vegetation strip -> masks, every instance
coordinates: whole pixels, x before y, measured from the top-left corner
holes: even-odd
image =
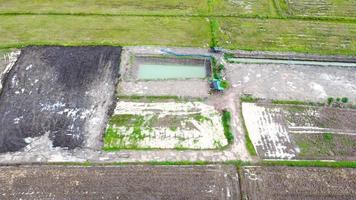
[[[229,144],[232,144],[234,140],[234,136],[231,129],[231,113],[227,111],[223,111],[222,120],[223,125],[224,129],[224,133],[226,138],[227,138]]]
[[[162,14],[147,14],[125,13],[116,13],[118,14],[110,13],[87,13],[83,12],[73,13],[67,12],[69,13],[61,12],[46,12],[42,13],[30,12],[0,12],[0,16],[22,16],[20,15],[29,16],[79,16],[114,17],[171,17],[175,18],[180,17],[205,18],[227,18],[250,19],[269,19],[292,20],[315,21],[343,22],[341,23],[356,23],[356,18],[340,17],[330,17],[326,16],[322,17],[306,16],[263,16],[255,14]]]
[[[250,138],[249,133],[246,126],[244,118],[242,113],[242,109],[239,114],[240,116],[241,122],[245,135],[245,137],[246,147],[248,151],[251,156],[257,156],[257,151],[256,151],[252,142]]]

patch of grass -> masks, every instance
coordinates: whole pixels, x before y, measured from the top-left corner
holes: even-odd
[[[210,48],[218,47],[218,35],[219,25],[216,19],[211,18],[209,21],[210,21],[210,27],[211,35]]]
[[[254,97],[251,95],[244,95],[240,97],[240,101],[242,102],[251,103],[256,103],[259,99]]]
[[[223,149],[224,147],[221,143],[221,142],[217,140],[213,140],[215,141],[213,142],[216,149]]]
[[[297,100],[272,100],[272,104],[289,105],[299,105],[316,106],[322,106],[326,105],[324,103],[316,102],[305,101]]]
[[[211,119],[207,117],[202,115],[203,114],[194,114],[193,117],[193,119],[199,122],[209,121],[213,121]]]
[[[103,149],[107,151],[117,150],[124,149],[137,149],[137,143],[145,138],[143,134],[141,129],[144,124],[144,117],[139,115],[134,115],[124,114],[122,115],[116,115],[112,116],[109,122],[109,125],[104,136],[104,145]],[[124,126],[128,128],[132,127],[134,129],[130,135],[126,136],[120,133],[116,127],[121,127]]]
[[[234,58],[235,58],[235,55],[231,53],[224,53],[224,57],[225,61],[229,62],[229,59]]]
[[[324,158],[331,157],[329,158],[338,157],[343,157],[352,156],[353,152],[356,147],[356,140],[352,136],[346,135],[342,135],[329,133],[319,134],[303,134],[297,133],[299,134],[292,134],[292,136],[297,145],[300,149],[300,152],[297,157],[311,159],[320,158]]]
[[[231,85],[230,85],[229,81],[225,80],[221,81],[221,87],[223,87],[225,89],[229,89]]]
[[[110,118],[109,124],[117,126],[126,126],[138,119],[143,119],[143,116],[128,114],[124,114],[120,115],[115,115]]]
[[[210,48],[218,47],[219,43],[218,45],[218,35],[219,25],[217,21],[216,20],[216,19],[211,18],[209,19],[210,23],[210,45],[209,43]]]
[[[17,15],[13,16],[3,15],[0,18],[0,48],[21,47],[31,45],[61,45],[66,46],[89,45],[102,45],[125,46],[146,45],[203,47],[207,48],[210,40],[210,28],[209,23],[204,18],[192,17],[153,17],[147,16],[143,17],[137,16],[121,16],[117,17],[109,16],[80,16],[58,15]],[[198,32],[196,27],[199,27]]]
[[[232,144],[234,140],[234,136],[232,132],[231,125],[231,113],[227,111],[223,111],[222,118],[222,125],[223,123],[225,137],[226,137],[229,144]]]
[[[329,161],[311,160],[299,160],[297,161],[261,161],[260,164],[266,166],[280,166],[299,167],[322,167],[341,168],[356,168],[356,162],[354,161],[335,161],[327,162]]]
[[[169,127],[170,130],[175,132],[176,130],[177,132],[177,127]]]
[[[245,19],[229,17],[219,17],[221,18],[216,18],[220,26],[220,31],[218,35],[220,47],[231,49],[236,49],[252,51],[252,50],[269,51],[291,51],[305,53],[354,55],[356,54],[356,46],[354,40],[352,39],[356,28],[356,23],[351,23],[310,20],[278,19]]]
[[[324,140],[327,141],[331,141],[333,138],[333,134],[331,133],[324,133],[323,136]]]
[[[212,71],[213,73],[212,74],[214,79],[219,79],[223,78],[221,76],[221,70],[219,69],[217,61],[215,57],[212,57],[211,59]]]
[[[240,116],[241,123],[245,134],[245,139],[246,147],[248,151],[251,156],[257,156],[257,153],[251,140],[249,136],[249,133],[247,128],[245,122],[242,112],[242,109],[239,114]]]
[[[296,100],[272,100],[272,103],[275,104],[286,104],[290,105],[288,104],[293,105],[304,105],[308,104],[307,102]]]

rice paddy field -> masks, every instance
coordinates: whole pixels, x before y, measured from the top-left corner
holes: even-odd
[[[213,11],[213,13],[218,15],[233,16],[262,16],[277,17],[278,15],[277,11],[274,6],[273,0],[246,0],[240,1],[242,0],[214,0],[212,5]]]
[[[333,17],[352,18],[356,18],[356,2],[352,0],[277,0],[276,5],[280,8],[282,13],[286,15],[297,16],[322,17]]]
[[[338,54],[355,54],[356,50],[356,24],[351,23],[316,21],[287,20],[281,19],[245,19],[235,18],[219,18],[218,22],[220,26],[220,31],[218,35],[219,45],[229,49],[259,50],[270,51],[289,51],[311,53]]]
[[[208,5],[206,1],[186,0],[147,0],[143,1],[137,0],[106,0],[108,1],[100,0],[60,0],[56,1],[46,0],[38,0],[34,1],[22,0],[14,1],[0,0],[0,13],[41,13],[46,14],[50,13],[65,14],[76,14],[80,13],[85,14],[97,14],[138,15],[171,15],[202,14],[208,12]]]
[[[46,0],[32,1],[10,1],[0,0],[0,48],[20,47],[30,45],[49,45],[53,44],[70,45],[110,45],[133,46],[148,45],[194,47],[206,48],[210,46],[217,46],[229,49],[281,51],[288,51],[308,53],[352,55],[356,54],[355,2],[344,0],[320,0],[316,1],[306,0],[301,1],[291,0],[241,0],[149,0],[145,1],[131,0],[106,1],[94,0],[87,1],[81,0],[71,1],[67,0],[53,1]]]
[[[20,45],[43,44],[82,45],[100,44],[113,45],[151,45],[194,46],[208,47],[209,39],[209,24],[205,19],[199,18],[188,18],[184,17],[180,18],[162,17],[144,17],[126,16],[122,17],[104,16],[81,16],[59,15],[19,15],[7,16],[0,16],[0,47],[11,47]],[[194,27],[199,27],[199,31]]]

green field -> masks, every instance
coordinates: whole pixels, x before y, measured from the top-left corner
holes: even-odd
[[[218,18],[218,22],[221,30],[218,35],[219,45],[226,48],[233,49],[255,50],[276,51],[290,51],[312,53],[335,54],[355,54],[356,50],[356,24],[352,23],[328,22],[316,21],[294,20],[268,19],[249,19],[227,18]]]
[[[277,11],[274,5],[273,0],[245,0],[241,1],[225,0],[214,0],[213,3],[213,12],[215,15],[234,16],[262,16],[276,17],[278,16]]]
[[[186,18],[182,17],[178,18],[164,17],[122,17],[100,16],[68,16],[52,15],[48,16],[40,15],[18,15],[16,16],[0,16],[1,25],[0,26],[0,47],[9,47],[36,44],[52,44],[75,45],[95,45],[99,44],[112,45],[159,45],[182,46],[187,46],[208,47],[209,39],[209,23],[203,18]],[[198,31],[196,27],[199,27]]]
[[[208,12],[208,5],[206,0],[146,0],[142,1],[136,0],[54,0],[56,1],[50,0],[15,0],[17,1],[0,0],[0,13],[69,13],[74,14],[78,13],[95,14],[114,14],[123,15],[127,14],[134,15],[170,15],[203,14]]]
[[[323,134],[293,134],[293,138],[300,149],[300,153],[298,154],[298,158],[303,159],[307,159],[314,158],[312,159],[328,158],[328,157],[332,158],[336,157],[345,159],[353,156],[354,149],[356,148],[356,137],[348,135],[333,134],[329,133],[325,133]]]
[[[277,7],[279,7],[282,13],[286,15],[295,16],[301,16],[322,17],[335,17],[352,18],[356,18],[356,1],[352,0],[276,0]]]
[[[49,45],[53,44],[64,45],[150,45],[196,47],[218,46],[231,49],[279,51],[291,51],[307,53],[329,54],[356,55],[356,36],[355,1],[339,0],[300,0],[158,0],[147,0],[143,1],[133,0],[60,0],[56,1],[44,0],[20,0],[14,1],[0,0],[0,48],[19,47],[29,45]]]

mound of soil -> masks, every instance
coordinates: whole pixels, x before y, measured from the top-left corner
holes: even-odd
[[[23,49],[20,56],[5,80],[3,91],[0,95],[0,152],[11,152],[20,150],[27,145],[31,138],[41,136],[48,132],[54,147],[64,147],[70,149],[82,146],[95,130],[104,130],[109,107],[114,103],[114,89],[118,78],[121,47],[60,47],[52,46],[50,47],[28,47]],[[93,128],[94,124],[101,129]]]

